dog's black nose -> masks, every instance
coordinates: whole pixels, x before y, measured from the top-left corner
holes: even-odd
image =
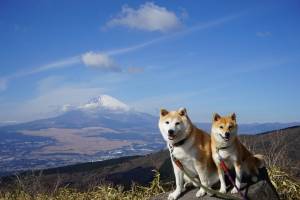
[[[226,132],[225,135],[226,138],[229,138],[230,136],[230,132]]]
[[[170,136],[174,135],[174,130],[170,129],[169,128],[168,133]]]

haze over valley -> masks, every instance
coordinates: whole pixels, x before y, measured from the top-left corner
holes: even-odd
[[[125,156],[147,154],[158,151],[165,148],[166,146],[157,127],[158,116],[154,116],[149,114],[137,111],[126,104],[115,98],[108,95],[100,95],[79,106],[70,105],[62,107],[63,112],[59,114],[55,117],[37,120],[30,122],[9,125],[0,127],[0,155],[1,175],[13,173],[20,170],[39,169],[62,166],[79,163],[92,162]],[[244,134],[253,134],[293,126],[300,123],[256,123],[252,124],[240,124],[240,132]],[[195,123],[201,128],[209,131],[210,127],[210,123]]]

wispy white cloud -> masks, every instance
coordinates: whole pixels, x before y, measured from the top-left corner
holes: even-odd
[[[120,69],[117,65],[115,61],[108,55],[104,53],[97,53],[90,51],[92,52],[88,52],[82,55],[82,60],[85,65],[89,67],[103,69],[105,70],[120,71]]]
[[[83,63],[88,66],[98,67],[102,68],[106,66],[110,69],[108,66],[112,66],[112,63],[117,63],[113,61],[112,55],[113,56],[124,54],[136,51],[158,43],[174,38],[179,37],[199,31],[215,27],[220,26],[241,16],[243,13],[227,16],[221,18],[196,25],[190,28],[185,29],[171,34],[162,36],[139,44],[123,48],[115,49],[106,51],[98,52],[88,52],[78,55],[62,59],[31,69],[17,72],[8,76],[0,77],[0,92],[6,90],[10,81],[14,79],[47,71],[57,69],[72,67],[77,64]],[[114,71],[122,71],[116,64],[115,66]]]
[[[45,84],[46,84],[50,87],[41,87],[38,94],[34,97],[32,99],[26,100],[21,103],[7,102],[0,105],[1,114],[0,117],[0,121],[11,120],[16,120],[20,122],[28,121],[56,116],[62,112],[63,106],[69,104],[78,106],[82,103],[87,102],[91,98],[100,94],[109,92],[108,90],[103,88],[98,87],[94,87],[87,85],[79,84],[55,85],[56,83],[50,84],[51,80],[49,79],[47,79]],[[51,81],[55,81],[55,77],[53,80]]]
[[[80,61],[80,56],[74,56],[72,57],[66,58],[59,60],[43,65],[39,66],[39,67],[23,71],[18,72],[10,76],[8,76],[9,79],[13,78],[17,78],[30,75],[35,74],[46,71],[56,69],[70,67],[74,65],[74,64],[78,64]]]
[[[74,65],[74,64],[78,64],[80,61],[80,56],[72,56],[74,57],[67,58],[50,63],[37,68],[37,69],[32,70],[30,73],[34,73],[33,74],[45,71],[54,69],[70,67]]]
[[[128,53],[139,50],[158,43],[171,39],[178,37],[180,37],[199,31],[220,26],[228,22],[238,18],[244,14],[245,13],[240,13],[232,15],[231,15],[220,18],[206,22],[200,23],[196,25],[186,29],[167,35],[162,36],[142,43],[135,45],[129,47],[116,49],[112,50],[106,51],[106,54],[111,56],[123,54]]]
[[[154,31],[167,32],[176,29],[181,26],[181,22],[178,16],[173,12],[169,10],[164,7],[159,6],[151,2],[147,2],[143,4],[137,9],[132,8],[128,6],[123,6],[121,12],[115,17],[108,22],[107,21],[106,27],[123,26],[131,28],[136,29],[147,31]]]
[[[193,32],[207,29],[220,26],[228,22],[238,18],[245,14],[245,12],[241,12],[236,14],[226,16],[213,20],[206,22],[199,23],[198,25],[192,26],[192,27],[187,29],[183,31],[178,33],[178,35],[181,35],[191,33]]]
[[[7,89],[8,85],[9,82],[17,78],[23,77],[39,73],[50,70],[62,68],[70,67],[75,65],[76,64],[80,63],[80,56],[74,56],[72,57],[63,59],[56,61],[43,65],[40,66],[36,68],[20,71],[17,72],[13,74],[11,74],[7,76],[0,77],[0,91],[3,91]]]

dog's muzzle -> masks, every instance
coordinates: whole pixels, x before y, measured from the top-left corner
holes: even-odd
[[[168,131],[168,139],[173,140],[175,137],[175,131],[171,129],[169,130]]]
[[[228,132],[226,132],[224,137],[222,134],[219,134],[222,139],[226,141],[228,141],[230,138],[230,133]]]

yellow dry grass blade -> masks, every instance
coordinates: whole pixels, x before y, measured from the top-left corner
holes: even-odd
[[[161,185],[160,179],[160,175],[156,170],[155,176],[149,187],[145,187],[136,185],[132,185],[131,190],[125,191],[121,186],[114,187],[110,185],[101,185],[94,188],[90,191],[86,192],[80,192],[75,190],[64,188],[59,189],[58,191],[52,194],[38,194],[34,196],[30,195],[24,191],[18,190],[11,192],[4,192],[0,193],[0,200],[146,200],[155,195],[165,192]]]
[[[277,191],[280,196],[281,199],[291,200],[295,200],[300,199],[300,182],[294,179],[288,174],[279,168],[275,166],[272,166],[268,168],[268,172],[270,179]]]

